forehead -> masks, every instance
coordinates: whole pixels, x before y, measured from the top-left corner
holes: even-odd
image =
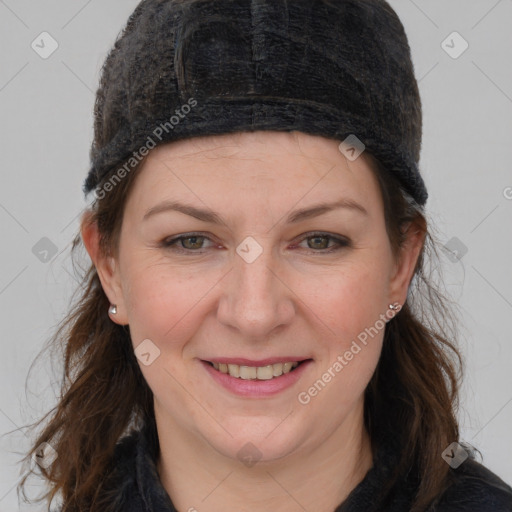
[[[364,153],[354,161],[348,161],[339,149],[339,141],[297,132],[258,131],[189,138],[158,146],[150,152],[139,172],[130,195],[131,207],[144,207],[161,199],[176,199],[185,196],[196,202],[203,200],[211,204],[225,204],[242,196],[262,204],[282,203],[283,193],[293,202],[307,203],[319,200],[335,200],[346,197],[362,202],[379,207],[380,193],[377,180],[371,169],[371,161]]]

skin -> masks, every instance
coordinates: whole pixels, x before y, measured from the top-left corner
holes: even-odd
[[[366,154],[351,162],[338,149],[339,142],[298,132],[273,132],[263,131],[187,139],[157,147],[148,156],[127,199],[117,257],[106,257],[98,252],[98,230],[84,213],[81,226],[82,238],[99,274],[104,291],[119,312],[110,319],[122,325],[129,324],[134,348],[148,338],[161,352],[150,365],[138,364],[154,395],[155,411],[161,451],[157,466],[161,481],[179,511],[217,512],[224,511],[332,512],[361,480],[372,465],[371,444],[363,423],[363,393],[375,369],[381,352],[384,329],[380,330],[308,404],[299,403],[298,394],[309,389],[365,329],[374,326],[392,303],[404,303],[424,237],[422,230],[409,228],[407,242],[397,262],[393,256],[385,228],[382,198]],[[287,354],[314,360],[293,387],[269,398],[240,398],[219,386],[198,361],[221,356],[255,359]],[[142,220],[147,210],[165,200],[177,200],[201,208],[209,207],[224,219],[224,224],[207,223],[182,213],[167,211]],[[347,197],[365,207],[367,216],[345,207],[291,225],[284,222],[292,211]],[[248,236],[254,237],[264,252],[250,264],[236,254],[236,247]],[[163,240],[199,230],[204,238],[183,240],[176,245],[189,254],[181,254],[159,245]],[[262,458],[252,467],[243,464],[236,453],[249,442],[258,448]],[[330,254],[325,253],[337,243],[326,235],[348,239],[351,243]],[[315,231],[326,232],[320,239],[310,234]]]

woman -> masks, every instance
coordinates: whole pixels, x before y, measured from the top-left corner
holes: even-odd
[[[406,35],[394,11],[382,0],[307,1],[147,0],[139,4],[105,63],[96,102],[95,137],[91,153],[92,166],[83,189],[96,200],[84,214],[74,248],[82,241],[93,263],[84,277],[83,294],[55,337],[65,339],[65,380],[62,397],[30,453],[51,485],[48,500],[61,496],[60,511],[339,511],[512,511],[512,488],[474,460],[471,451],[460,444],[456,414],[460,362],[445,300],[428,279],[424,256],[428,248],[435,249],[424,210],[428,194],[418,168],[421,139],[421,105]]]

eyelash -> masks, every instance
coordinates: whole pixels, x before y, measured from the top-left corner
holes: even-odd
[[[178,236],[170,239],[166,239],[161,242],[162,247],[181,254],[187,254],[191,255],[196,254],[202,254],[205,252],[200,250],[186,249],[177,246],[177,243],[182,240],[195,237],[209,239],[207,236],[202,233],[189,233],[187,234]],[[326,249],[320,249],[318,250],[310,249],[313,253],[330,254],[337,252],[344,248],[348,247],[351,245],[349,240],[336,237],[324,232],[314,232],[298,241],[301,242],[310,238],[319,238],[321,237],[333,240],[337,245],[337,247]]]

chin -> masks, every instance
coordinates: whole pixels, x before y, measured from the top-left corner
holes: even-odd
[[[238,418],[233,421],[225,421],[223,424],[232,437],[223,430],[221,435],[204,435],[210,445],[218,452],[228,458],[238,460],[249,468],[256,463],[272,463],[297,452],[303,444],[309,437],[302,427],[299,431],[292,425],[283,426],[290,418],[286,419],[286,414],[280,419],[267,417],[252,421],[246,418]]]

